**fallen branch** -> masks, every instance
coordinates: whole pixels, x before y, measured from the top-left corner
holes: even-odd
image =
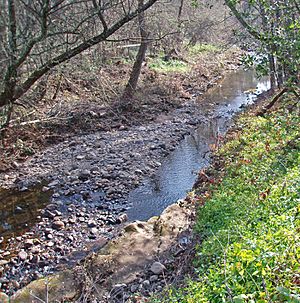
[[[289,91],[289,89],[285,87],[286,88],[284,88],[276,95],[275,96],[270,103],[263,107],[262,110],[257,113],[256,116],[262,116],[262,117],[266,114],[269,109],[273,107],[276,102],[287,92]]]

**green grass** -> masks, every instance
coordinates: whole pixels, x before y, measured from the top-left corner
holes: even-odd
[[[165,61],[161,58],[156,58],[152,60],[149,65],[150,68],[159,72],[164,72],[168,73],[171,72],[175,72],[184,73],[189,71],[191,69],[190,68],[189,64],[180,60],[176,60],[172,59],[167,61]]]
[[[220,151],[218,155],[224,165],[224,175],[220,183],[211,187],[211,196],[204,206],[199,209],[195,230],[203,240],[197,245],[194,266],[199,279],[187,281],[186,286],[180,289],[170,289],[164,299],[160,298],[157,302],[199,303],[204,302],[247,302],[251,303],[290,302],[300,302],[300,141],[299,137],[300,127],[299,111],[292,113],[281,110],[265,118],[251,117],[245,117],[239,119],[238,126],[244,130],[237,135],[236,139],[229,141]]]
[[[221,49],[217,46],[210,44],[202,44],[198,43],[192,46],[189,46],[188,49],[189,54],[194,56],[205,52],[212,53],[219,52]]]

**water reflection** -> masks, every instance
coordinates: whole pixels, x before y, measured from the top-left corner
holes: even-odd
[[[7,237],[16,236],[23,233],[36,223],[38,221],[38,217],[40,210],[44,208],[49,202],[52,193],[51,191],[43,192],[42,189],[43,185],[39,185],[29,190],[21,192],[17,190],[10,190],[0,189],[0,234],[4,241],[2,244],[3,246]]]

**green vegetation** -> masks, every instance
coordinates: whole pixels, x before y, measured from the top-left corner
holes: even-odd
[[[204,52],[208,52],[213,53],[221,51],[222,50],[218,47],[214,45],[210,44],[202,44],[198,43],[192,46],[188,46],[188,50],[189,54],[193,56],[198,55]]]
[[[190,68],[189,64],[183,61],[176,59],[171,59],[167,61],[163,60],[163,58],[154,58],[149,65],[150,68],[159,72],[175,72],[184,73],[189,71],[191,69]]]
[[[191,69],[191,64],[185,61],[178,59],[176,59],[172,58],[168,60],[164,60],[162,53],[161,56],[156,58],[152,59],[149,65],[150,68],[157,71],[158,72],[163,72],[168,73],[172,72],[185,73],[190,71]],[[203,53],[215,53],[220,51],[220,48],[211,44],[202,44],[198,43],[194,45],[185,47],[187,50],[186,57],[190,59],[191,58],[195,59],[198,56]]]
[[[242,130],[218,152],[218,156],[224,169],[222,180],[217,184],[212,185],[208,190],[210,197],[199,210],[195,229],[202,240],[196,247],[196,257],[194,265],[198,276],[197,280],[187,282],[186,287],[179,290],[170,289],[165,302],[191,303],[210,302],[249,302],[253,303],[276,302],[300,302],[300,151],[300,121],[299,110],[291,112],[281,109],[265,118],[259,117],[243,117],[238,120],[238,127]]]

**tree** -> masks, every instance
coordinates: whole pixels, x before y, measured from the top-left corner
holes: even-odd
[[[121,98],[121,103],[122,107],[127,108],[130,106],[131,100],[132,99],[137,87],[139,77],[141,72],[142,66],[146,53],[148,44],[148,40],[149,34],[146,29],[144,11],[141,11],[138,15],[138,21],[141,40],[137,55],[131,72],[129,80],[124,90],[123,94]],[[138,0],[139,2],[139,7],[141,7],[145,4],[143,0]]]
[[[39,79],[52,69],[97,44],[104,41],[141,13],[151,7],[157,0],[149,0],[138,6],[135,0],[130,1],[120,0],[88,0],[84,1],[76,0],[41,0],[37,1],[25,0],[0,0],[0,66],[4,72],[0,76],[0,107],[10,106],[29,91]]]
[[[262,74],[268,73],[270,76],[272,88],[281,87],[284,83],[290,85],[299,85],[300,49],[300,24],[299,20],[300,14],[299,6],[295,0],[255,0],[251,1],[233,0],[224,0],[234,15],[239,21],[246,31],[259,42],[259,46],[253,55],[248,58],[250,62],[259,61],[258,67]]]

